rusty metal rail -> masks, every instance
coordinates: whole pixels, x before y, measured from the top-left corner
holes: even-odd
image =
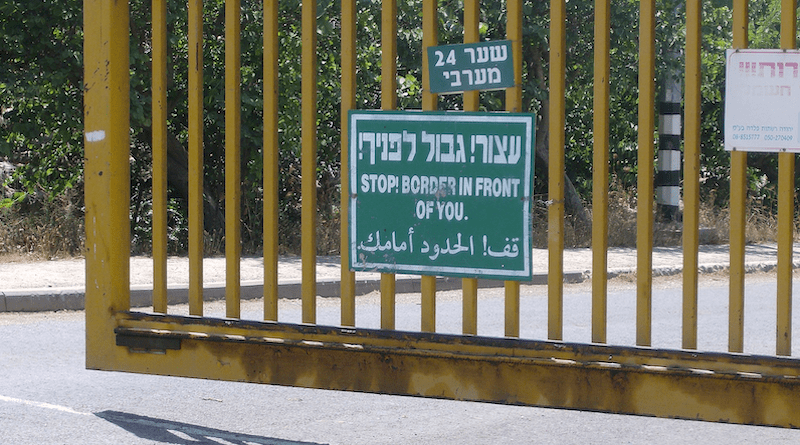
[[[130,313],[118,314],[117,343],[139,353],[129,371],[148,372],[153,352],[163,370],[173,375],[320,388],[520,404],[765,425],[799,426],[800,414],[794,408],[800,398],[800,363],[788,358],[683,351],[468,336],[253,322]],[[176,353],[179,349],[193,351],[193,365],[187,368]]]

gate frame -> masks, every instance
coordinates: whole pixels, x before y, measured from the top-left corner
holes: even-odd
[[[637,348],[556,342],[561,336],[563,269],[563,151],[552,151],[551,175],[550,252],[550,293],[549,342],[393,331],[393,276],[383,276],[384,299],[392,303],[380,330],[220,319],[134,312],[130,311],[129,245],[119,240],[129,239],[129,110],[128,33],[128,1],[84,0],[84,24],[86,167],[86,368],[323,388],[423,396],[741,423],[797,427],[800,422],[800,376],[800,361],[791,358],[651,349],[649,344],[649,270],[640,265],[639,299],[644,312],[637,316]],[[551,29],[557,61],[551,64],[551,80],[551,147],[563,140],[563,79],[564,56],[564,0],[553,0],[551,14],[557,25]],[[519,335],[519,283],[507,282],[507,337]],[[315,322],[313,295],[303,301],[305,323]],[[430,305],[436,278],[423,276],[424,300]],[[593,311],[593,320],[599,314],[595,341],[604,341],[605,314]],[[508,91],[507,102],[512,111],[519,108],[520,86]],[[736,0],[735,28],[746,22],[746,7]],[[466,306],[477,286],[465,279],[465,315],[476,313]],[[313,293],[313,266],[304,267],[304,288]],[[510,37],[518,51],[521,44],[521,23],[513,24]],[[731,283],[743,281],[732,260]],[[738,249],[735,235],[742,229],[732,224],[732,251]],[[435,107],[435,96],[424,96],[424,108]],[[427,0],[425,29],[431,30],[430,4]],[[604,292],[596,290],[598,307],[604,307]],[[686,6],[699,11],[699,0],[689,0]],[[742,154],[734,154],[736,169],[741,168]],[[228,304],[239,304],[234,287]],[[521,7],[519,0],[511,0],[509,11]],[[466,316],[465,331],[474,329]],[[422,328],[433,326],[430,315]],[[785,277],[785,257],[779,275]],[[387,11],[394,7],[393,0],[387,0]],[[477,106],[473,95],[467,106]],[[304,122],[304,134],[313,133]],[[384,107],[394,108],[391,97]],[[390,81],[383,88],[394,89]]]

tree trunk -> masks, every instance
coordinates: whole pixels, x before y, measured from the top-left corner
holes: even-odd
[[[188,182],[189,178],[188,167],[188,152],[172,133],[168,131],[167,142],[167,169],[168,183],[178,194],[181,199],[188,203]],[[211,233],[219,232],[223,231],[225,226],[224,219],[224,211],[206,183],[203,187],[203,197],[204,231]]]
[[[579,228],[587,228],[591,226],[591,218],[572,182],[564,172],[564,185],[565,213],[573,217],[576,224]],[[541,162],[545,165],[549,165],[549,99],[543,97],[540,109],[536,132],[535,151],[537,162]],[[546,50],[536,45],[528,46],[530,52],[526,58],[528,63],[528,75],[535,77],[542,91],[548,91],[543,62]],[[530,104],[526,104],[524,109],[530,109]],[[545,180],[548,171],[545,167]]]
[[[189,188],[188,182],[189,178],[188,167],[188,152],[172,132],[168,130],[167,139],[167,180],[170,188],[183,203],[188,202]],[[204,194],[203,198],[204,206],[204,230],[212,233],[224,230],[224,210],[206,183],[204,186]],[[143,128],[143,140],[152,141],[151,128]]]

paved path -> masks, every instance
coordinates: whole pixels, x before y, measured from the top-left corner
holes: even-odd
[[[0,311],[33,311],[83,308],[85,269],[83,258],[40,262],[14,262],[0,263]],[[149,305],[152,286],[152,259],[144,257],[133,257],[131,261],[131,283],[133,304]],[[279,263],[279,296],[289,298],[298,297],[301,274],[301,258],[294,256],[282,256]],[[263,295],[263,263],[262,258],[242,258],[241,266],[242,298],[257,298]],[[340,265],[339,257],[324,256],[317,259],[318,293],[323,296],[337,296],[339,291]],[[565,280],[580,281],[590,278],[592,261],[591,248],[565,250],[564,255]],[[168,260],[168,281],[170,289],[170,302],[185,302],[188,283],[188,259],[175,257]],[[225,258],[206,258],[204,262],[205,299],[218,299],[224,296]],[[659,247],[653,251],[653,271],[656,276],[681,273],[683,261],[681,247]],[[748,271],[773,269],[777,262],[777,247],[773,243],[746,246],[746,264]],[[699,255],[700,272],[725,270],[729,264],[729,245],[707,245],[701,247]],[[608,251],[609,274],[613,275],[634,272],[636,268],[636,250],[632,248],[613,248]],[[548,269],[548,254],[546,249],[535,249],[532,256],[534,276],[533,283],[545,283]],[[377,288],[379,277],[378,273],[357,273],[358,293],[367,293]],[[413,292],[418,290],[418,280],[413,276],[398,275],[397,292]],[[440,279],[439,288],[452,288],[460,285],[460,279]],[[800,247],[794,250],[795,266],[800,268]],[[481,285],[485,287],[500,285],[497,281],[482,280]]]

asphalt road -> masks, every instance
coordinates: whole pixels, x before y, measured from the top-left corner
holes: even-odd
[[[329,391],[84,370],[83,312],[51,313],[0,313],[0,444],[312,444],[319,443],[360,444],[627,443],[638,444],[779,444],[800,443],[800,430],[792,430],[503,405]],[[774,347],[774,323],[769,327],[774,311],[774,275],[748,276],[747,352],[767,352]],[[724,318],[720,311],[728,294],[726,277],[705,275],[701,289],[700,320],[701,349],[724,349],[725,328],[717,326]],[[654,345],[673,348],[680,330],[675,305],[680,299],[679,279],[657,279],[654,288]],[[615,279],[609,297],[609,341],[625,345],[633,341],[633,329],[629,321],[636,295],[631,283]],[[566,286],[565,340],[586,342],[590,327],[585,310],[590,293],[586,284]],[[544,338],[546,289],[541,285],[522,288],[523,337]],[[479,334],[492,336],[503,328],[494,319],[502,309],[502,290],[481,290]],[[458,332],[460,301],[455,291],[439,295],[436,326],[442,332]],[[398,296],[398,329],[419,329],[418,295]],[[367,328],[378,322],[377,296],[360,297],[356,323]],[[318,316],[320,323],[335,322],[339,310],[333,298],[319,301]],[[280,318],[286,321],[299,320],[299,301],[282,300]],[[257,301],[243,304],[243,318],[258,318],[262,308]],[[207,314],[222,313],[221,303],[208,303]]]

